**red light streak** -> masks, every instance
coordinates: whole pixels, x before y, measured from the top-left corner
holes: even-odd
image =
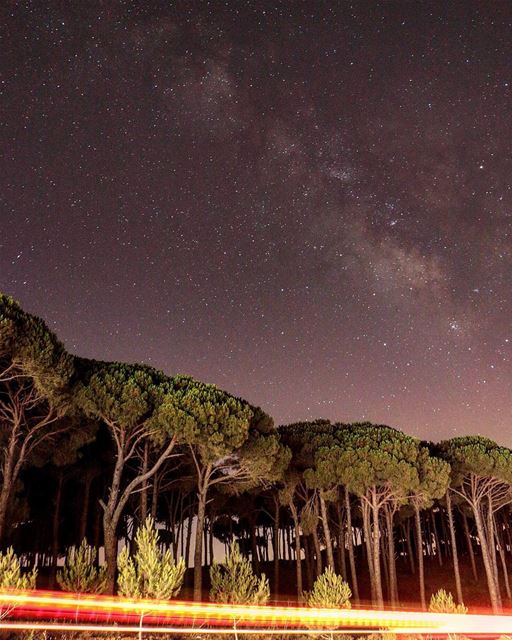
[[[68,630],[104,632],[111,631],[114,626],[128,633],[168,633],[231,633],[236,622],[237,632],[246,634],[261,633],[262,629],[276,630],[289,635],[309,633],[327,628],[334,633],[342,635],[354,631],[381,630],[398,633],[435,634],[461,633],[472,634],[512,633],[512,615],[468,614],[441,614],[412,611],[380,611],[353,609],[322,609],[298,607],[230,605],[222,604],[175,601],[139,600],[106,596],[96,596],[39,591],[25,592],[0,592],[0,607],[4,620],[0,621],[0,630],[29,629]],[[44,624],[43,619],[53,621]],[[209,625],[201,630],[200,625]]]

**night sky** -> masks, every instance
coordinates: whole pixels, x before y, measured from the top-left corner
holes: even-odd
[[[1,3],[0,200],[0,289],[18,299],[27,311],[43,316],[73,353],[101,359],[145,362],[170,372],[188,373],[240,395],[270,411],[277,423],[320,417],[346,421],[370,418],[431,439],[481,432],[512,446],[512,2],[495,2],[254,1],[200,2],[8,0]]]

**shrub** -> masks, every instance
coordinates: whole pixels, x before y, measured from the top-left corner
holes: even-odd
[[[343,608],[347,609],[351,607],[350,599],[352,595],[351,589],[347,583],[329,567],[315,581],[312,591],[305,594],[305,599],[309,607],[330,608]]]
[[[185,563],[182,557],[177,563],[170,550],[160,551],[158,545],[159,536],[152,518],[148,517],[145,522],[138,530],[135,537],[136,551],[132,559],[126,546],[118,556],[118,591],[120,595],[135,598],[169,599],[177,595],[181,589],[185,571]]]
[[[431,597],[428,610],[433,613],[443,613],[466,614],[468,610],[463,604],[456,605],[450,592],[446,592],[443,588],[434,593]]]
[[[254,574],[251,563],[248,559],[243,557],[236,542],[232,542],[229,549],[225,562],[221,564],[214,561],[210,569],[211,586],[210,595],[210,600],[214,602],[236,604],[266,604],[270,595],[269,583],[264,574],[259,578]]]
[[[5,553],[0,553],[0,589],[10,589],[25,590],[35,588],[37,573],[36,567],[29,574],[23,574],[19,558],[15,555],[13,548],[9,547]]]
[[[81,593],[102,593],[106,587],[106,567],[96,567],[96,560],[97,553],[95,548],[88,545],[85,538],[77,549],[74,545],[69,549],[63,569],[57,573],[57,582],[64,591],[69,591]]]

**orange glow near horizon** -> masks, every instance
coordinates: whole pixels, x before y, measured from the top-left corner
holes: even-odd
[[[0,607],[4,618],[0,623],[0,630],[46,629],[106,632],[112,630],[114,624],[127,633],[143,632],[148,633],[228,633],[236,621],[237,630],[246,634],[259,633],[266,629],[292,635],[329,629],[340,635],[354,631],[376,630],[400,633],[432,634],[465,633],[470,635],[512,633],[512,615],[468,614],[440,614],[415,611],[379,611],[368,609],[326,609],[298,607],[234,605],[177,601],[140,600],[118,597],[75,594],[45,591],[16,592],[2,591],[0,595]],[[198,625],[209,625],[201,630]]]

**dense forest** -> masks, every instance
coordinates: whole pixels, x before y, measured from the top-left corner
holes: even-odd
[[[204,598],[212,572],[207,571],[219,549],[238,549],[257,575],[268,575],[272,600],[300,598],[328,568],[349,584],[353,603],[370,601],[378,607],[416,602],[425,608],[434,588],[451,588],[458,603],[485,596],[496,613],[510,600],[512,452],[482,436],[456,437],[440,443],[421,441],[391,427],[366,423],[344,424],[324,420],[277,426],[265,411],[214,386],[183,375],[169,376],[146,365],[86,360],[69,353],[42,320],[27,313],[11,298],[0,294],[0,415],[1,435],[0,544],[4,551],[12,547],[26,571],[37,565],[39,586],[57,588],[57,570],[69,549],[87,539],[105,567],[104,591],[114,593],[121,548],[130,549],[140,525],[152,519],[157,523],[160,542],[186,570],[185,590],[196,599]]]

